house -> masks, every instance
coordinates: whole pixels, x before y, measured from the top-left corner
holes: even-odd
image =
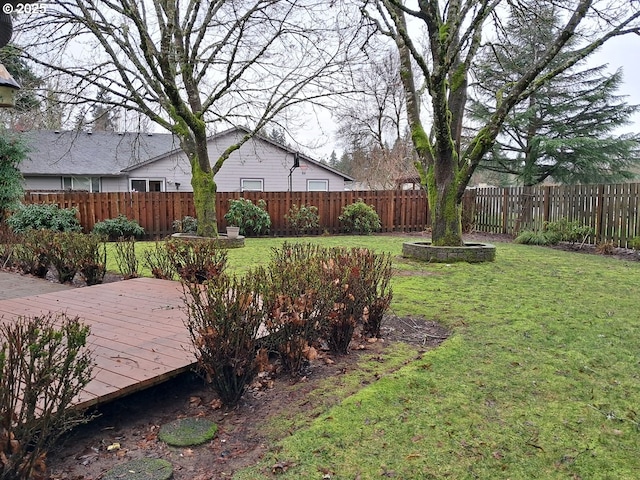
[[[78,190],[94,192],[151,191],[191,191],[191,168],[186,156],[180,148],[178,139],[170,134],[161,134],[67,131],[63,132],[43,131],[23,132],[30,149],[28,157],[20,166],[26,190],[45,191]],[[233,152],[215,177],[219,192],[263,191],[344,191],[354,179],[299,152],[258,135],[246,142],[240,149]],[[242,128],[233,128],[209,137],[209,154],[211,162],[215,162],[224,151],[249,132]]]

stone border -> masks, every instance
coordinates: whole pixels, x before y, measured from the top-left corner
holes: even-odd
[[[409,242],[403,243],[402,256],[424,261],[442,263],[450,263],[463,261],[471,263],[475,263],[491,261],[495,260],[496,249],[494,245],[485,243],[469,242],[462,246],[455,247],[451,246],[433,246],[429,241],[423,241],[419,242]]]

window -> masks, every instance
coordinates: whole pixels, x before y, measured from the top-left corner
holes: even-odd
[[[160,192],[165,191],[164,186],[164,180],[156,179],[130,179],[130,191],[135,192]]]
[[[328,191],[329,187],[329,181],[327,180],[307,180],[307,191]]]
[[[262,192],[264,187],[264,183],[263,179],[241,179],[241,191],[257,191]]]
[[[130,190],[136,192],[146,192],[147,190],[146,184],[146,180],[131,180],[131,186]]]
[[[75,190],[86,191],[95,193],[101,191],[100,186],[100,177],[62,177],[62,188],[65,190]]]

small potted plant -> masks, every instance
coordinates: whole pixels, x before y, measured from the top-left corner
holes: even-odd
[[[239,226],[233,226],[229,225],[231,226],[227,226],[226,230],[227,238],[232,239],[234,239],[238,237],[240,228]]]

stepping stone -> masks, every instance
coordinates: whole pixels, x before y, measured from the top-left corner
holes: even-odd
[[[171,446],[182,447],[200,445],[214,438],[218,428],[216,424],[204,418],[197,417],[193,418],[183,418],[162,426],[158,434],[159,439]]]
[[[173,469],[171,463],[163,459],[149,458],[142,458],[119,465],[106,472],[102,479],[105,480],[170,480],[173,475]]]

